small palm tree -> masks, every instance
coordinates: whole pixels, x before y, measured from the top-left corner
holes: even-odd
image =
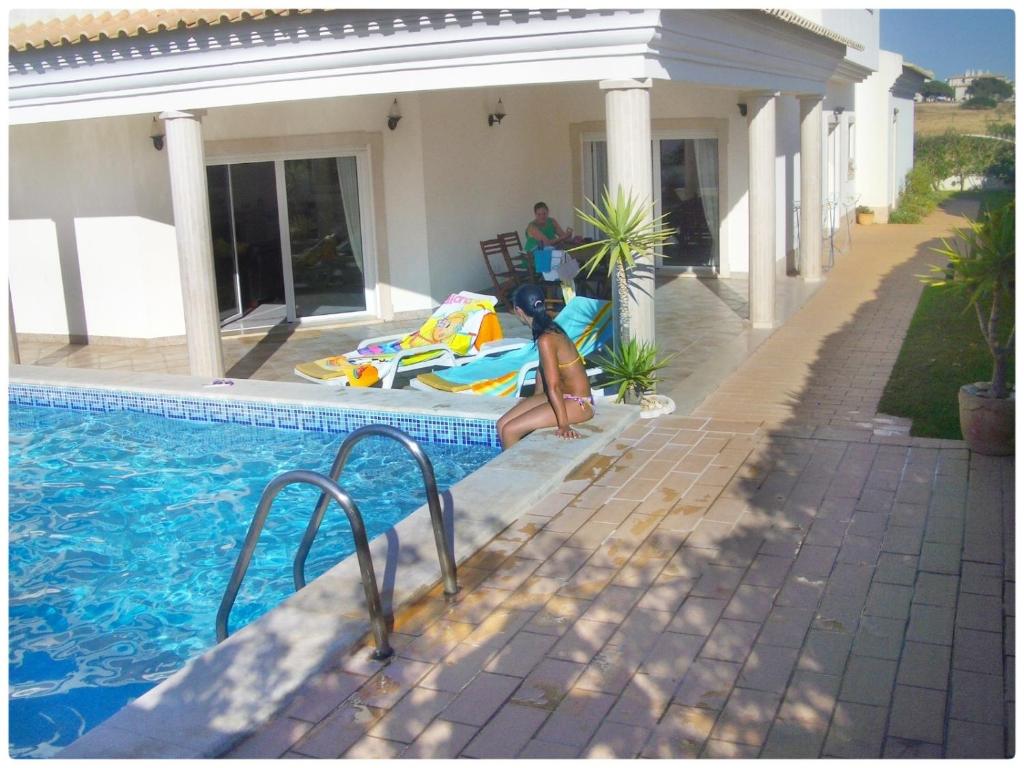
[[[601,264],[606,265],[608,277],[614,276],[617,302],[617,339],[627,341],[631,338],[629,310],[630,280],[634,273],[637,258],[654,252],[675,234],[675,229],[665,226],[666,215],[656,218],[649,217],[654,205],[643,205],[630,194],[628,199],[619,185],[614,203],[607,188],[603,192],[601,206],[597,205],[588,198],[587,202],[593,212],[588,214],[576,208],[576,213],[581,220],[592,225],[602,237],[591,243],[575,247],[569,251],[593,250],[582,266],[589,277]]]
[[[996,398],[1007,398],[1009,394],[1007,378],[1010,357],[1013,351],[1015,326],[1011,325],[1006,338],[1001,340],[999,331],[1000,321],[1006,311],[1013,317],[1015,286],[1015,202],[1011,202],[994,210],[987,210],[976,220],[968,220],[967,228],[955,228],[957,238],[952,242],[943,239],[943,247],[932,250],[950,260],[946,267],[931,266],[934,277],[924,279],[932,285],[947,284],[948,273],[952,274],[954,287],[966,292],[968,299],[968,309],[974,306],[981,330],[993,360],[993,370],[989,396]]]
[[[608,378],[607,384],[617,388],[616,402],[621,403],[631,396],[641,405],[653,391],[658,380],[657,371],[667,366],[674,355],[658,359],[655,345],[631,339],[621,343],[602,356],[598,356],[596,360]]]

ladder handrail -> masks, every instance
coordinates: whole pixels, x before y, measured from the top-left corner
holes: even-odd
[[[390,657],[393,652],[390,646],[364,524],[361,515],[354,501],[335,481],[318,473],[306,470],[294,470],[278,475],[269,483],[263,493],[217,613],[216,622],[217,641],[221,642],[229,636],[228,619],[242,581],[246,573],[271,505],[283,488],[291,484],[305,483],[320,487],[322,504],[326,508],[328,496],[337,501],[347,515],[352,530],[360,572],[377,647],[373,658],[382,659]]]
[[[388,437],[402,444],[418,463],[425,483],[431,520],[440,566],[444,581],[444,594],[449,597],[455,595],[459,589],[456,579],[456,570],[449,547],[432,463],[419,444],[403,431],[390,425],[372,424],[357,428],[343,441],[330,471],[330,479],[336,484],[355,445],[363,439],[370,436]],[[296,591],[305,586],[304,567],[306,559],[323,518],[329,500],[327,494],[322,493],[302,539],[293,564],[293,575]]]

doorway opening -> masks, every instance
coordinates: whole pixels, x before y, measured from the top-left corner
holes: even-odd
[[[223,329],[244,330],[366,312],[372,309],[374,276],[368,273],[366,256],[360,166],[356,155],[215,163],[206,167],[219,315]]]

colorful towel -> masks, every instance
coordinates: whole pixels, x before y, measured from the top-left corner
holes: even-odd
[[[449,296],[435,311],[419,329],[399,339],[363,346],[348,354],[324,358],[296,366],[296,371],[319,380],[326,381],[343,377],[353,386],[371,386],[381,378],[381,372],[399,352],[429,345],[444,345],[457,356],[463,356],[487,342],[502,338],[501,326],[494,312],[494,298],[468,292],[462,292]],[[410,365],[440,357],[445,354],[444,350],[433,349],[422,354],[403,358],[402,365]]]
[[[456,368],[416,376],[419,382],[431,388],[442,391],[481,394],[502,397],[517,395],[518,374],[523,365],[540,360],[536,342],[503,354],[485,357]],[[577,296],[572,299],[555,319],[576,345],[582,356],[587,357],[611,341],[611,302]]]

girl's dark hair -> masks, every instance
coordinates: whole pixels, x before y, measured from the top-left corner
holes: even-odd
[[[563,329],[553,320],[548,315],[545,306],[544,290],[538,285],[532,284],[525,284],[516,288],[512,295],[512,305],[520,309],[532,319],[532,333],[535,341],[545,332],[559,332],[564,334]]]

